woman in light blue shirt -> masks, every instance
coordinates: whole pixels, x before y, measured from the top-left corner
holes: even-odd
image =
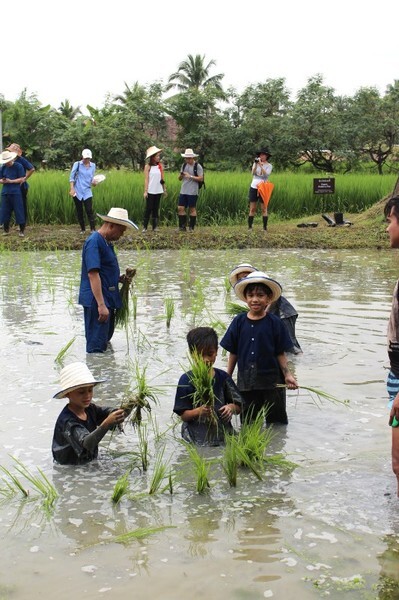
[[[77,217],[81,230],[81,234],[85,234],[85,224],[83,210],[84,205],[91,231],[95,231],[95,220],[92,201],[92,192],[91,187],[96,185],[93,179],[95,173],[96,167],[95,163],[91,162],[92,154],[89,149],[82,150],[82,160],[75,162],[71,170],[70,177],[70,189],[69,194],[73,197],[76,209]]]

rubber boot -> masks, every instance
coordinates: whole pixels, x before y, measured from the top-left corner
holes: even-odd
[[[179,225],[179,230],[182,231],[186,231],[187,216],[185,215],[178,215]]]
[[[189,229],[190,231],[194,231],[195,226],[196,222],[196,216],[190,216],[189,219]]]
[[[263,216],[263,230],[265,230],[266,232],[267,228],[268,220],[268,216]]]
[[[251,229],[252,229],[254,218],[253,216],[249,216],[248,219],[248,228]]]

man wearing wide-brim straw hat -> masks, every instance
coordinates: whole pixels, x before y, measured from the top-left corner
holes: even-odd
[[[112,243],[121,238],[127,229],[138,229],[137,225],[128,218],[127,210],[122,208],[111,208],[107,215],[96,214],[104,222],[99,230],[92,233],[85,242],[82,253],[82,261],[81,280],[79,294],[79,302],[84,308],[84,315],[86,342],[86,349],[87,353],[104,352],[114,332],[115,322],[115,311],[122,306],[121,296],[119,290],[119,283],[123,282],[125,276],[121,277],[117,258]]]
[[[179,231],[186,231],[187,221],[187,216],[186,212],[188,208],[189,226],[189,230],[194,232],[197,216],[197,209],[196,209],[200,185],[203,181],[203,166],[195,160],[199,155],[195,153],[192,148],[188,148],[180,155],[186,160],[181,168],[179,175],[179,180],[183,181],[180,192],[178,203],[178,209]]]

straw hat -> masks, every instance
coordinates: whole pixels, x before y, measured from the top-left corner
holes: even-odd
[[[235,284],[236,284],[239,279],[239,275],[243,273],[249,273],[259,270],[254,267],[248,263],[241,263],[236,267],[232,270],[229,276],[229,281],[233,288]]]
[[[92,159],[92,153],[90,149],[84,149],[82,152],[82,158],[85,159]]]
[[[245,294],[244,294],[246,287],[250,284],[263,284],[269,287],[272,293],[271,302],[275,302],[281,296],[282,290],[281,285],[276,281],[267,276],[264,272],[258,271],[254,271],[244,278],[240,280],[236,283],[234,287],[234,291],[240,300],[246,302]]]
[[[97,216],[101,218],[103,221],[112,223],[124,226],[130,228],[138,229],[138,227],[133,221],[129,220],[127,210],[122,208],[114,208],[116,207],[110,209],[107,215],[102,215],[97,213]]]
[[[6,149],[12,152],[16,152],[17,155],[21,155],[22,154],[22,150],[19,144],[15,143],[11,143]]]
[[[184,153],[181,154],[182,157],[187,158],[194,158],[199,156],[198,154],[194,153],[192,149],[191,148],[187,148]]]
[[[0,164],[6,164],[9,162],[13,161],[17,157],[17,153],[15,152],[11,152],[7,150],[6,150],[2,152],[0,156]]]
[[[155,146],[152,146],[148,148],[146,152],[146,159],[147,159],[156,154],[162,151],[162,149],[160,149]]]
[[[52,397],[60,399],[65,397],[70,392],[83,387],[94,386],[105,381],[105,379],[100,379],[96,380],[84,362],[76,362],[70,364],[62,369],[60,373],[60,382],[61,390]]]

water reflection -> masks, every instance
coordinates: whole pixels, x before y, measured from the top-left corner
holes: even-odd
[[[93,597],[108,588],[116,600],[131,592],[132,578],[136,595],[176,599],[176,581],[180,594],[188,597],[237,598],[286,597],[317,598],[324,591],[332,598],[342,597],[343,581],[355,599],[378,588],[383,599],[395,581],[396,532],[391,511],[396,513],[395,485],[390,472],[389,447],[384,380],[386,360],[385,333],[394,282],[399,270],[399,257],[390,252],[294,251],[259,251],[194,252],[119,252],[120,267],[136,266],[137,319],[114,335],[112,347],[103,355],[85,355],[82,309],[76,305],[80,260],[79,253],[0,256],[0,288],[2,375],[2,464],[10,468],[13,454],[32,468],[40,466],[61,493],[52,518],[48,519],[33,501],[0,506],[0,531],[8,552],[3,554],[4,585],[11,585],[16,598],[38,598],[45,586],[49,594],[59,589],[54,560],[71,574],[70,593],[84,590]],[[350,403],[349,408],[325,404],[320,411],[305,394],[288,394],[289,426],[275,437],[274,452],[288,452],[288,458],[300,465],[290,474],[271,469],[262,483],[246,473],[240,473],[237,488],[230,488],[220,465],[213,470],[210,492],[200,497],[195,490],[195,478],[184,462],[184,453],[173,429],[172,409],[176,383],[187,362],[185,333],[193,326],[218,322],[221,329],[231,322],[225,304],[235,296],[223,283],[232,266],[244,261],[252,262],[282,283],[285,295],[298,309],[297,335],[305,354],[290,358],[300,384],[318,387]],[[146,367],[149,379],[163,390],[153,411],[158,431],[150,429],[150,472],[133,471],[131,485],[134,498],[124,498],[118,506],[112,506],[111,495],[116,481],[126,470],[139,442],[134,429],[103,443],[99,462],[83,468],[60,468],[52,465],[50,449],[54,424],[64,402],[50,399],[57,387],[59,365],[53,359],[74,335],[76,339],[63,361],[87,360],[90,370],[108,379],[96,393],[96,402],[117,406],[134,379],[134,362]],[[159,443],[166,446],[165,458],[182,473],[173,494],[137,497],[147,491]],[[126,546],[110,542],[115,536],[149,525],[174,527]],[[174,298],[176,313],[168,330],[164,313],[164,297]],[[225,369],[226,359],[220,351],[216,366]],[[348,583],[359,573],[363,588]],[[130,453],[115,459],[113,451]]]

